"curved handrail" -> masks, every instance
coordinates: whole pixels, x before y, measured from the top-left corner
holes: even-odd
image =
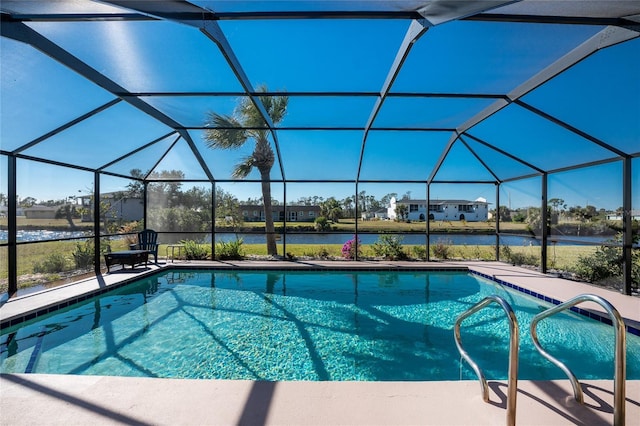
[[[486,379],[480,368],[471,358],[462,345],[461,339],[460,328],[462,321],[487,306],[492,303],[498,303],[506,313],[509,320],[510,334],[510,339],[507,402],[507,425],[515,425],[517,388],[518,362],[519,332],[517,320],[514,312],[510,305],[503,298],[494,295],[485,298],[459,316],[456,320],[454,330],[455,343],[461,355],[469,364],[475,372],[480,382],[484,402],[489,402],[489,391]]]
[[[615,329],[615,356],[614,360],[615,364],[614,373],[614,425],[624,425],[625,421],[625,389],[626,367],[626,338],[624,321],[617,310],[606,300],[599,296],[591,294],[584,294],[575,297],[554,307],[537,314],[532,321],[530,327],[533,343],[542,355],[565,372],[572,384],[575,399],[582,404],[584,400],[581,387],[578,380],[570,369],[563,363],[551,355],[542,348],[539,342],[536,330],[537,325],[539,321],[561,311],[568,309],[582,302],[589,301],[597,303],[607,311]]]

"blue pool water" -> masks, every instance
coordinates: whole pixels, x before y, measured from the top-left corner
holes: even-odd
[[[359,380],[363,381],[476,380],[475,375],[460,358],[453,339],[453,324],[458,315],[488,295],[501,295],[515,308],[521,331],[519,379],[564,379],[562,372],[539,355],[532,345],[528,329],[532,316],[549,306],[541,301],[504,288],[483,278],[460,272],[374,272],[226,271],[182,270],[161,273],[6,331],[1,335],[1,373],[13,372],[160,377],[271,380]],[[613,379],[613,328],[569,312],[543,320],[537,329],[544,347],[568,364],[580,379]],[[502,309],[495,304],[463,322],[462,342],[490,380],[507,378],[508,325]],[[627,378],[640,380],[640,338],[627,334]]]

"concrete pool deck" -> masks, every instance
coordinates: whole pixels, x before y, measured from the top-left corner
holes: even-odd
[[[31,374],[33,375],[0,375],[0,423],[4,425],[111,425],[118,424],[141,425],[446,425],[501,425],[506,423],[506,383],[491,382],[490,403],[483,403],[477,381],[444,382],[264,382],[217,380],[189,380]],[[587,381],[582,383],[585,394],[585,405],[577,404],[571,397],[571,385],[566,381],[518,381],[516,425],[564,425],[571,424],[592,426],[613,424],[612,381]],[[627,386],[626,425],[640,425],[640,381],[628,381]]]
[[[506,381],[490,381],[490,403],[482,402],[478,381],[434,382],[280,382],[196,380],[30,374],[0,375],[0,424],[141,424],[201,425],[216,424],[393,425],[408,424],[456,425],[492,425],[506,423]],[[640,323],[640,298],[625,296],[613,291],[548,276],[529,270],[498,262],[344,262],[336,261],[318,262],[236,261],[230,262],[184,262],[117,271],[102,277],[13,299],[0,307],[1,321],[45,308],[93,291],[101,290],[133,278],[138,278],[166,267],[212,267],[230,269],[255,268],[365,268],[422,268],[464,267],[563,301],[585,292],[600,295],[614,305],[629,324],[635,327]],[[584,381],[585,406],[573,402],[570,381],[518,381],[517,425],[613,424],[613,380]],[[628,425],[640,425],[640,381],[626,381],[626,417]],[[580,306],[600,311],[598,306],[589,302]]]

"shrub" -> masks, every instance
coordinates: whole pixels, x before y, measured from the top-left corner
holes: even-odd
[[[91,267],[94,263],[94,254],[95,256],[94,244],[88,240],[83,242],[78,242],[72,254],[77,269],[86,269]]]
[[[357,257],[361,257],[361,250],[362,244],[360,239],[354,238],[345,242],[341,250],[343,258],[350,259],[355,259],[357,254]]]
[[[331,256],[331,254],[327,248],[323,246],[319,247],[321,248],[314,248],[316,247],[305,249],[303,250],[302,255],[303,256],[316,259],[329,259]]]
[[[575,272],[578,277],[589,282],[595,282],[603,280],[607,278],[621,275],[622,271],[622,267],[621,250],[618,248],[601,246],[591,256],[579,256],[576,266]]]
[[[314,257],[322,259],[328,259],[330,256],[330,254],[327,248],[323,246],[316,250]]]
[[[527,254],[518,252],[512,252],[511,256],[509,260],[514,265],[537,265],[538,262],[536,257],[532,255]]]
[[[50,254],[41,262],[36,262],[33,267],[34,273],[54,273],[61,272],[67,270],[67,260],[63,254],[54,252]]]
[[[452,242],[449,240],[438,240],[435,245],[432,246],[432,252],[435,257],[440,259],[445,260],[451,257],[452,251]]]
[[[393,235],[381,235],[377,241],[373,243],[372,248],[375,256],[383,257],[387,260],[403,260],[408,258],[407,254],[403,250],[402,243],[402,237]]]
[[[188,260],[203,260],[209,258],[209,252],[208,245],[191,240],[182,240],[181,242],[184,246],[185,258]]]
[[[501,259],[504,261],[510,261],[512,255],[512,251],[510,247],[507,245],[503,245],[500,247],[500,251]]]
[[[517,223],[521,223],[525,222],[527,215],[521,212],[516,212],[512,217],[512,221]]]
[[[216,243],[216,258],[222,260],[232,260],[230,259],[238,260],[244,258],[244,253],[242,248],[243,240],[242,238],[233,241]]]
[[[514,265],[537,265],[538,261],[535,256],[519,252],[513,251],[508,245],[504,245],[500,247],[501,260],[503,261],[512,263]]]
[[[314,222],[314,226],[315,230],[320,232],[323,231],[328,231],[331,229],[331,225],[326,217],[323,216],[317,217]]]
[[[123,224],[119,229],[119,233],[124,234],[128,234],[124,236],[125,242],[129,245],[137,244],[137,232],[142,231],[142,222],[134,221]]]
[[[602,245],[591,255],[587,256],[580,256],[578,260],[574,271],[579,278],[591,282],[595,282],[622,275],[622,249],[619,247],[614,247]],[[637,250],[632,250],[632,263],[631,268],[632,282],[636,284],[640,281],[640,252]],[[608,242],[613,243],[621,243],[623,238],[621,233]],[[638,238],[634,237],[633,243],[638,243]]]
[[[417,246],[413,246],[412,250],[414,257],[424,260],[427,258],[427,251],[425,246],[415,245]]]

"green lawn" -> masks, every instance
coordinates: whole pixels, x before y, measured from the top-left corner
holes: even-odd
[[[18,249],[18,272],[20,286],[27,286],[44,282],[53,282],[77,273],[73,254],[77,247],[77,241],[59,241],[28,244],[19,244]],[[596,251],[597,246],[557,246],[548,248],[548,267],[563,270],[572,270],[579,257],[588,255]],[[287,244],[287,256],[313,258],[341,258],[342,244],[315,245],[311,244]],[[425,232],[425,222],[402,223],[390,221],[358,221],[358,229],[362,232]],[[445,247],[447,259],[468,259],[495,260],[495,248],[491,246],[459,245],[449,245]],[[488,232],[493,230],[494,224],[485,222],[431,222],[431,233],[444,232]],[[19,218],[18,225],[35,228],[57,227],[59,229],[69,226],[65,219],[52,220]],[[527,259],[527,263],[540,264],[540,247],[522,247],[510,247],[512,253],[519,253]],[[7,247],[0,247],[0,291],[7,291]],[[244,244],[242,248],[246,256],[266,256],[266,244]],[[332,226],[335,231],[349,233],[355,231],[355,219],[344,219]],[[404,250],[410,258],[418,259],[425,256],[423,246],[402,245]],[[525,233],[525,225],[514,223],[501,224],[501,230],[508,232]],[[372,246],[365,244],[362,248],[362,257],[367,258],[375,258]],[[123,240],[110,242],[113,251],[127,249],[127,243]],[[295,222],[286,224],[290,231],[313,224]],[[245,223],[245,225],[263,231],[264,223]],[[432,247],[431,259],[435,259],[444,257]],[[54,259],[57,263],[50,272],[42,272]],[[164,258],[166,251],[166,244],[159,247],[159,256]],[[6,225],[6,218],[0,218],[0,226]],[[78,223],[86,227],[88,223]]]
[[[399,222],[383,220],[372,220],[364,221],[360,220],[358,223],[358,230],[364,232],[426,232],[426,222]],[[430,226],[431,232],[460,232],[464,233],[469,232],[491,232],[495,231],[495,223],[489,222],[431,221]],[[352,218],[350,219],[342,219],[338,222],[334,222],[331,226],[332,231],[349,233],[354,232],[356,220]],[[527,233],[527,225],[523,223],[507,222],[500,225],[502,232]],[[313,222],[286,222],[287,229],[294,231],[298,228],[306,229],[305,228],[313,227]],[[264,222],[246,222],[241,226],[245,228],[259,230],[264,230]],[[282,228],[285,224],[282,222],[275,222],[276,228]]]
[[[57,281],[81,271],[76,271],[73,253],[76,248],[76,242],[59,241],[19,245],[18,250],[18,274],[21,287]],[[550,267],[565,270],[571,270],[579,257],[592,253],[597,247],[573,246],[559,246],[549,248],[548,257]],[[287,244],[287,254],[294,257],[321,258],[341,258],[341,244],[314,245],[300,244]],[[448,258],[459,260],[468,259],[495,260],[495,248],[491,246],[480,246],[461,245],[449,247]],[[0,292],[7,291],[7,265],[6,246],[0,253]],[[64,263],[59,271],[53,271],[39,274],[35,274],[34,268],[38,265],[42,268],[54,255],[56,259],[62,258]],[[266,248],[264,244],[244,244],[243,249],[245,256],[266,256]],[[511,247],[512,252],[518,252],[537,260],[539,265],[540,253],[539,247]],[[373,258],[374,254],[370,245],[363,245],[361,255],[365,258]],[[112,242],[112,251],[127,249],[124,241]],[[402,248],[412,259],[417,257],[412,246],[406,245]],[[159,254],[162,259],[166,252],[166,245],[161,245],[159,249]],[[432,259],[438,258],[432,251]]]

